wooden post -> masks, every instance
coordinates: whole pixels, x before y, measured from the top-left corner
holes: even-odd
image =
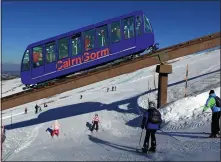
[[[157,65],[156,70],[157,73],[159,73],[158,90],[158,95],[157,108],[159,108],[165,104],[167,103],[167,94],[168,78],[168,74],[171,73],[172,73],[172,65],[164,64],[159,64],[161,65]]]
[[[185,88],[185,98],[187,95],[187,88],[188,74],[188,64],[187,64],[186,68],[186,72],[185,81],[186,79]]]

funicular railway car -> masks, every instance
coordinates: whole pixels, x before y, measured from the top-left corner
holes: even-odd
[[[105,21],[63,34],[47,39],[28,45],[23,56],[21,66],[21,79],[23,84],[25,84],[27,89],[32,85],[38,85],[54,79],[62,77],[109,62],[134,54],[138,53],[150,48],[152,49],[156,49],[154,37],[153,29],[149,21],[141,10],[115,18],[109,19]]]

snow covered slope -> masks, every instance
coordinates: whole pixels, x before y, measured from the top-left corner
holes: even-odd
[[[169,75],[168,101],[170,102],[162,111],[163,117],[167,125],[162,129],[179,140],[177,140],[159,131],[157,134],[157,154],[145,155],[136,153],[135,148],[138,147],[141,130],[139,127],[142,119],[141,113],[147,104],[147,98],[154,100],[156,99],[157,77],[155,73],[155,66],[139,70],[135,72],[110,79],[70,91],[34,102],[19,106],[12,109],[3,111],[2,120],[7,129],[7,138],[3,146],[3,158],[7,158],[7,160],[23,160],[21,161],[40,160],[62,161],[69,160],[126,160],[130,161],[139,160],[143,161],[154,160],[166,161],[191,160],[196,160],[200,161],[209,160],[220,160],[220,140],[206,138],[210,132],[210,125],[211,115],[210,111],[202,114],[202,108],[199,107],[205,103],[209,89],[213,88],[219,97],[220,87],[220,49],[209,53],[205,53],[178,58],[173,64],[173,73]],[[98,133],[91,134],[85,126],[86,122],[91,122],[94,113],[98,113],[101,120],[100,129]],[[52,139],[45,130],[51,126],[52,122],[57,119],[62,127],[60,137]],[[186,66],[187,62],[189,66],[188,97],[184,98],[184,81]],[[38,114],[34,114],[34,106],[36,103],[41,104],[48,101],[48,107]],[[106,87],[117,86],[117,91],[106,92]],[[12,82],[5,82],[5,91],[9,90]],[[24,114],[24,107],[28,107],[28,114]],[[17,149],[13,148],[18,144]],[[79,99],[80,94],[83,98]],[[154,83],[154,75],[156,79]],[[143,131],[143,138],[145,134]]]
[[[21,83],[21,79],[19,78],[15,78],[17,79],[14,79],[6,81],[2,81],[2,97],[3,97],[13,94],[18,93],[24,90],[22,90],[23,84]]]

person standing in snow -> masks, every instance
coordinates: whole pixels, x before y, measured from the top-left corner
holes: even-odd
[[[211,108],[212,112],[212,116],[211,129],[211,133],[209,137],[217,137],[217,134],[218,136],[220,130],[219,123],[220,118],[221,114],[221,99],[217,96],[216,95],[214,91],[215,90],[211,90],[210,89],[209,96],[203,109],[203,113],[204,112],[209,108]]]
[[[142,151],[143,153],[147,153],[147,151],[150,151],[155,152],[156,150],[156,139],[155,134],[158,129],[160,129],[160,126],[162,122],[161,115],[159,111],[155,108],[155,103],[152,101],[150,101],[148,110],[145,111],[144,114],[141,126],[142,129],[146,128],[146,134],[145,139],[143,145]],[[149,149],[149,141],[151,135],[151,146]]]
[[[35,114],[39,113],[38,112],[39,107],[36,103],[35,108]]]
[[[5,132],[6,134],[5,129],[3,124],[1,127],[2,130],[1,135],[1,143],[3,143],[4,142],[6,138],[6,136]]]
[[[49,106],[45,103],[44,102],[44,107],[48,107]]]
[[[94,129],[94,127],[97,132],[99,128],[98,123],[100,123],[100,121],[98,115],[99,114],[95,114],[94,118],[92,120],[93,125],[92,126],[91,131],[92,133]]]
[[[59,130],[61,126],[56,119],[55,121],[52,125],[52,130],[51,134],[52,138],[55,134],[58,136],[59,136]]]

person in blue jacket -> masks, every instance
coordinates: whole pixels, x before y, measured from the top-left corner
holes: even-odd
[[[216,95],[214,91],[215,90],[210,90],[209,95],[209,96],[203,109],[203,112],[210,108],[211,108],[212,112],[212,116],[211,129],[211,133],[209,137],[218,137],[219,131],[220,131],[219,122],[221,114],[221,99],[217,96]]]
[[[141,127],[143,129],[145,128],[146,130],[146,134],[142,150],[142,152],[146,153],[148,151],[156,152],[156,139],[155,134],[158,129],[160,129],[160,125],[162,122],[161,116],[160,112],[156,109],[155,104],[153,101],[150,101],[149,104],[149,108],[148,110],[144,112],[144,114]],[[151,146],[149,149],[149,141],[151,135]]]

